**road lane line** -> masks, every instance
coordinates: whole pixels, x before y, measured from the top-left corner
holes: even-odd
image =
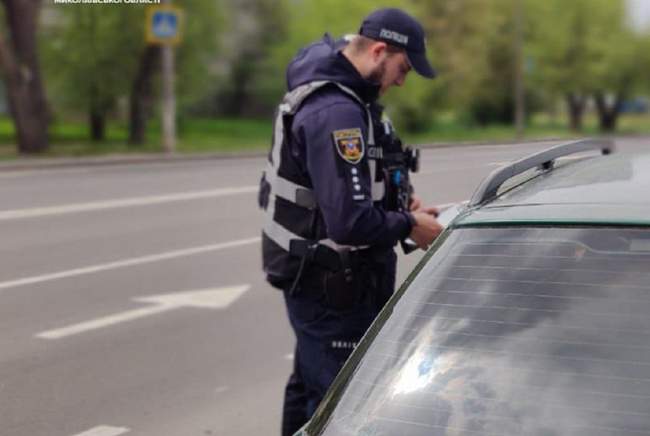
[[[183,308],[225,309],[236,301],[251,287],[247,284],[242,285],[181,292],[177,293],[136,298],[133,301],[145,303],[150,303],[154,305],[144,308],[134,309],[57,329],[45,331],[34,336],[42,339],[59,339],[85,332],[95,330],[173,310]]]
[[[260,237],[255,237],[222,243],[200,246],[157,254],[144,256],[79,268],[47,274],[0,282],[0,290],[10,288],[77,276],[105,271],[113,269],[138,265],[194,255],[252,244],[260,242]]]
[[[0,211],[0,221],[5,221],[10,220],[76,213],[128,207],[152,205],[172,202],[183,201],[252,193],[257,192],[258,186],[244,186],[209,190],[177,193],[164,195],[138,197],[83,203],[77,203],[54,206],[20,209]]]
[[[60,339],[65,337],[103,328],[156,314],[163,313],[177,308],[173,306],[158,305],[126,311],[119,314],[107,316],[102,318],[73,325],[57,329],[41,332],[34,336],[43,339]]]
[[[84,432],[72,436],[118,436],[130,432],[130,428],[118,427],[114,427],[102,425],[93,428]]]
[[[118,268],[133,266],[149,263],[194,255],[252,244],[260,242],[260,237],[250,238],[221,243],[195,247],[163,253],[133,258],[129,259],[73,269],[52,273],[0,282],[0,290],[10,288],[45,282],[60,279],[95,273]],[[457,203],[437,204],[438,208],[443,209]]]

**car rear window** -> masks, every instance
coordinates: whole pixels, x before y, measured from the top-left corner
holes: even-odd
[[[650,231],[642,229],[606,228],[509,228],[457,228],[430,258],[406,290],[392,300],[381,321],[375,325],[342,373],[326,403],[313,421],[312,433],[328,435],[492,435],[577,436],[650,435]]]

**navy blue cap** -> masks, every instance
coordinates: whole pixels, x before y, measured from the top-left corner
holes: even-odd
[[[384,8],[373,12],[366,17],[363,22],[359,31],[359,34],[372,39],[384,42],[393,46],[405,49],[409,61],[411,65],[417,73],[424,77],[431,78],[435,77],[436,73],[426,58],[425,39],[424,31],[421,25],[411,16],[399,9],[395,8]]]

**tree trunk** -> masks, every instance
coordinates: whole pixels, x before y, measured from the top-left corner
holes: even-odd
[[[91,135],[91,139],[96,142],[105,140],[105,115],[100,109],[95,108],[90,110],[89,119],[90,123]]]
[[[151,115],[151,111],[153,98],[152,87],[153,76],[159,65],[160,61],[160,47],[156,46],[147,46],[141,56],[137,73],[133,83],[130,99],[129,130],[129,143],[133,145],[139,145],[144,143],[145,139],[147,118]]]
[[[41,0],[2,0],[5,6],[5,11],[9,32],[9,40],[5,41],[0,32],[0,66],[4,73],[10,112],[13,118],[17,134],[18,148],[19,153],[36,153],[45,151],[48,147],[47,131],[49,120],[49,113],[41,78],[37,51],[36,30]]]
[[[249,105],[249,89],[254,78],[253,70],[255,65],[253,64],[260,55],[254,51],[244,51],[235,62],[230,73],[230,79],[228,97],[223,103],[225,113],[231,116],[238,117],[245,115]]]
[[[566,96],[567,106],[568,104],[569,115],[570,129],[573,131],[578,132],[582,130],[582,119],[584,111],[586,100],[585,96],[580,96],[573,93],[568,93]]]
[[[599,118],[599,127],[602,132],[615,132],[618,118],[624,97],[622,93],[618,93],[615,97],[614,102],[610,105],[607,104],[604,93],[600,92],[596,92],[594,96]]]
[[[90,131],[90,139],[95,142],[103,141],[105,138],[105,125],[106,115],[108,111],[106,104],[100,100],[100,94],[97,83],[92,83],[90,91],[90,103],[88,112],[88,116]]]

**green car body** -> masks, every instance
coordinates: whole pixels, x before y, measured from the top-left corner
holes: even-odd
[[[383,310],[340,373],[312,420],[298,433],[305,436],[328,435],[482,435],[585,436],[650,435],[650,158],[650,154],[611,153],[610,145],[591,140],[588,147],[574,143],[543,152],[496,171],[444,231]],[[603,155],[574,159],[572,151],[602,150]]]

